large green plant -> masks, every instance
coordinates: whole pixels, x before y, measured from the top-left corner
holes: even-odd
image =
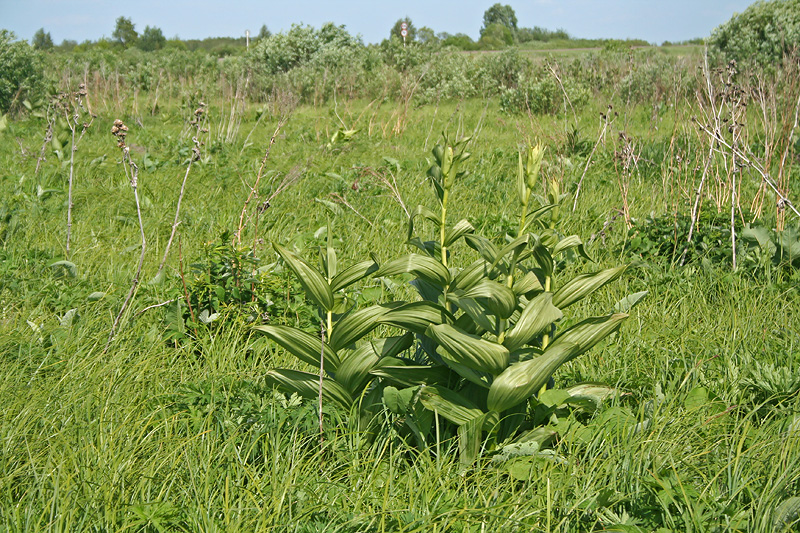
[[[531,205],[544,150],[531,146],[519,158],[516,188],[520,204],[518,236],[501,247],[477,233],[467,220],[450,221],[451,193],[454,182],[465,174],[460,167],[471,155],[465,150],[468,139],[451,142],[447,138],[432,150],[435,161],[428,172],[439,203],[438,212],[419,205],[409,220],[409,244],[417,250],[379,265],[374,261],[363,261],[338,274],[335,268],[335,254],[329,246],[322,255],[322,269],[317,269],[276,244],[275,248],[322,311],[327,335],[326,340],[285,327],[263,326],[257,328],[304,362],[318,367],[323,360],[325,375],[321,381],[315,374],[286,370],[271,370],[266,377],[285,391],[316,398],[321,384],[323,396],[349,407],[361,398],[381,396],[386,407],[400,418],[423,446],[429,441],[433,419],[437,414],[455,427],[463,460],[473,461],[485,433],[495,445],[517,438],[533,438],[528,414],[556,370],[618,329],[627,315],[620,313],[585,319],[558,333],[555,325],[565,316],[563,310],[620,276],[627,267],[611,268],[561,281],[557,275],[557,259],[564,254],[587,255],[578,236],[562,237],[557,230],[562,198],[556,181],[550,181],[545,205]],[[395,302],[346,311],[336,318],[339,290],[371,274],[376,277],[410,275],[420,300]],[[463,268],[457,268],[451,249],[462,239],[479,257]],[[363,339],[380,325],[398,329],[403,335],[367,341]],[[434,228],[434,239],[424,240],[415,233],[425,221]],[[376,403],[371,400],[362,406],[374,411]]]
[[[713,57],[722,61],[733,60],[751,65],[760,65],[764,67],[779,65],[784,56],[800,45],[800,0],[775,0],[765,1],[761,0],[750,5],[744,12],[734,15],[731,19],[714,30],[709,39],[709,49]]]

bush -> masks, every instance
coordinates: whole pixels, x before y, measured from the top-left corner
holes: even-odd
[[[564,96],[565,91],[573,108],[577,109],[589,101],[590,89],[582,83],[569,78],[562,79],[563,90],[552,76],[546,74],[539,78],[523,78],[517,88],[502,91],[500,97],[500,107],[505,112],[513,114],[528,111],[535,114],[556,114],[565,107]]]
[[[40,56],[26,41],[15,41],[15,35],[7,30],[0,30],[0,112],[7,112],[27,99],[33,98],[43,90],[43,68]]]
[[[343,26],[337,26],[328,22],[317,31],[312,26],[294,25],[288,32],[276,34],[260,41],[253,49],[251,56],[255,64],[268,74],[275,74],[286,72],[314,61],[325,67],[341,67],[349,64],[350,55],[356,50],[364,48],[362,42],[348,33]]]
[[[758,1],[746,9],[743,13],[734,15],[729,21],[714,30],[709,40],[709,48],[712,58],[718,61],[735,60],[743,64],[767,66],[781,63],[782,57],[800,45],[800,0],[773,0],[769,1]]]

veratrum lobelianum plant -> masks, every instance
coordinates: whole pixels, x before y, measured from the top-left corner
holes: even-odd
[[[439,203],[439,213],[419,205],[409,218],[409,243],[416,251],[379,265],[373,258],[338,271],[335,251],[329,246],[321,251],[321,270],[276,243],[275,249],[299,280],[310,299],[320,308],[325,331],[324,339],[287,326],[259,326],[255,328],[301,360],[318,368],[322,362],[324,375],[281,368],[269,371],[266,379],[284,391],[316,399],[322,386],[322,398],[348,408],[359,405],[362,415],[371,415],[385,408],[395,414],[422,447],[429,445],[436,414],[452,424],[457,432],[461,459],[469,464],[478,456],[484,437],[488,450],[508,443],[547,438],[553,434],[533,427],[530,415],[538,404],[537,395],[545,390],[555,371],[619,329],[628,314],[618,313],[585,319],[558,333],[557,326],[566,308],[619,277],[628,266],[611,268],[561,281],[556,274],[557,259],[566,254],[588,257],[578,236],[562,237],[557,230],[562,198],[557,181],[550,180],[544,205],[531,205],[544,151],[540,146],[529,146],[519,157],[516,190],[520,205],[518,236],[501,247],[477,233],[467,219],[449,223],[448,214],[453,183],[466,173],[459,168],[471,155],[465,151],[469,138],[451,142],[447,137],[432,150],[435,161],[428,173]],[[343,290],[367,276],[380,277],[409,274],[420,300],[391,302],[359,309],[347,305]],[[462,238],[479,256],[464,268],[455,267],[451,247]],[[424,241],[414,232],[424,220],[435,228],[435,238]],[[368,335],[380,326],[399,335],[367,339]],[[560,396],[580,402],[573,391]],[[644,295],[627,298],[628,308]]]

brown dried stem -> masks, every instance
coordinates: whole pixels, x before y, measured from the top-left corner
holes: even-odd
[[[130,150],[124,141],[127,134],[128,128],[121,120],[116,119],[111,133],[117,137],[118,142],[118,146],[122,151],[122,163],[127,177],[129,174],[127,164],[130,168],[130,182],[133,192],[136,206],[139,225],[141,242],[141,251],[136,272],[132,281],[131,287],[114,321],[105,347],[103,353],[107,352],[116,333],[120,320],[126,311],[136,292],[139,282],[146,250],[146,241],[144,229],[140,202],[138,192],[138,167],[130,157]]]

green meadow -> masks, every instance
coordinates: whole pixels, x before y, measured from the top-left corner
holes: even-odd
[[[401,47],[383,51],[383,64],[347,71],[348,57],[272,75],[246,69],[249,56],[207,60],[194,53],[77,52],[49,57],[50,94],[20,101],[0,125],[0,531],[280,531],[303,532],[674,531],[794,532],[800,510],[800,228],[792,200],[800,196],[797,65],[776,72],[705,67],[696,47],[632,49],[616,45],[589,51],[416,54]]]

